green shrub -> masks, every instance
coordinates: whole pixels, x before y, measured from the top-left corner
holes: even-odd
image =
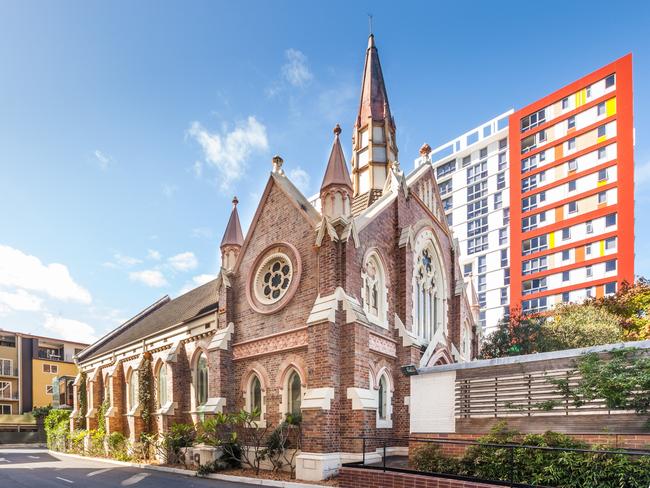
[[[196,439],[196,431],[193,425],[189,424],[172,424],[169,431],[161,434],[161,447],[165,456],[166,462],[170,464],[187,464],[189,460],[185,459],[181,452],[181,448],[191,447]]]
[[[44,426],[47,438],[47,444],[49,449],[65,452],[66,446],[70,425],[69,421],[70,417],[70,410],[62,410],[54,409],[49,411],[44,421]]]
[[[68,435],[68,442],[67,451],[72,453],[79,454],[84,454],[84,440],[88,434],[88,430],[76,430],[69,434]]]
[[[120,461],[130,461],[129,449],[128,448],[129,446],[127,438],[120,432],[112,432],[107,438],[108,452],[110,457]]]
[[[436,473],[459,474],[461,470],[460,462],[456,459],[443,455],[439,444],[428,443],[423,446],[415,450],[410,461],[413,468],[419,471]]]

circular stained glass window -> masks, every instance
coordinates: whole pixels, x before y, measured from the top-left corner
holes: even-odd
[[[291,261],[285,254],[279,253],[270,256],[264,261],[258,270],[255,282],[255,293],[258,300],[265,304],[269,304],[274,303],[281,299],[286,293],[292,280],[293,270]]]

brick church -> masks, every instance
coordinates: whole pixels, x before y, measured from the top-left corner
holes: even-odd
[[[222,267],[216,279],[174,299],[162,298],[77,355],[78,363],[85,375],[87,392],[86,426],[95,429],[100,412],[105,413],[107,432],[120,431],[135,441],[142,430],[137,379],[146,356],[153,369],[154,425],[159,431],[179,422],[196,422],[216,412],[260,409],[259,425],[277,425],[288,412],[301,412],[304,437],[302,453],[297,457],[297,478],[317,480],[335,473],[342,462],[358,459],[360,446],[346,439],[362,435],[392,438],[409,435],[410,380],[401,369],[405,365],[425,366],[473,359],[477,346],[476,312],[457,263],[458,250],[446,221],[431,164],[423,164],[408,175],[399,166],[396,130],[373,35],[368,40],[358,113],[353,124],[351,161],[348,167],[340,142],[341,128],[336,126],[329,160],[323,162],[324,174],[319,195],[307,199],[285,175],[282,157],[274,156],[268,181],[248,231],[242,234],[236,200],[220,246]],[[77,380],[73,417],[79,417],[80,374]],[[425,144],[420,152],[425,159],[430,149]],[[109,409],[99,409],[106,399]]]

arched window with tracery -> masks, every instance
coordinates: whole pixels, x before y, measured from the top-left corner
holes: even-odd
[[[248,395],[249,402],[248,407],[249,412],[253,413],[254,411],[255,415],[254,420],[260,420],[262,413],[262,387],[261,382],[259,378],[256,374],[253,374],[250,381]]]
[[[127,405],[128,411],[132,411],[138,404],[138,371],[133,369],[132,369],[128,375],[127,380]]]
[[[195,373],[196,383],[195,387],[196,395],[196,402],[197,406],[203,405],[207,402],[208,396],[208,371],[207,358],[205,353],[201,353],[196,364],[196,375]]]
[[[167,404],[168,400],[168,393],[167,370],[167,364],[162,363],[158,370],[156,381],[157,385],[158,401],[158,407],[163,408]]]
[[[362,274],[362,288],[361,292],[363,307],[367,317],[371,322],[387,328],[387,291],[385,275],[382,262],[377,253],[373,251],[366,258],[363,265]]]
[[[301,380],[299,374],[294,370],[292,370],[288,378],[287,387],[288,398],[287,413],[294,415],[299,415],[301,412],[300,408],[301,408],[302,393],[301,388]]]
[[[442,265],[433,240],[433,233],[429,230],[424,230],[416,240],[413,276],[413,308],[412,312],[414,332],[426,342],[431,341],[440,329],[444,330],[446,319],[445,302],[446,290]]]

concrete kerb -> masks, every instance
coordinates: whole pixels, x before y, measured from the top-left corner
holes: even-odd
[[[170,467],[120,461],[104,458],[93,457],[74,454],[64,453],[48,450],[48,453],[55,457],[59,456],[107,463],[119,466],[132,467],[148,470],[164,472],[186,476],[196,477],[196,471]],[[324,485],[297,482],[263,479],[214,473],[210,473],[202,478],[244,483],[256,486],[268,486],[282,488],[306,488],[321,487]]]

